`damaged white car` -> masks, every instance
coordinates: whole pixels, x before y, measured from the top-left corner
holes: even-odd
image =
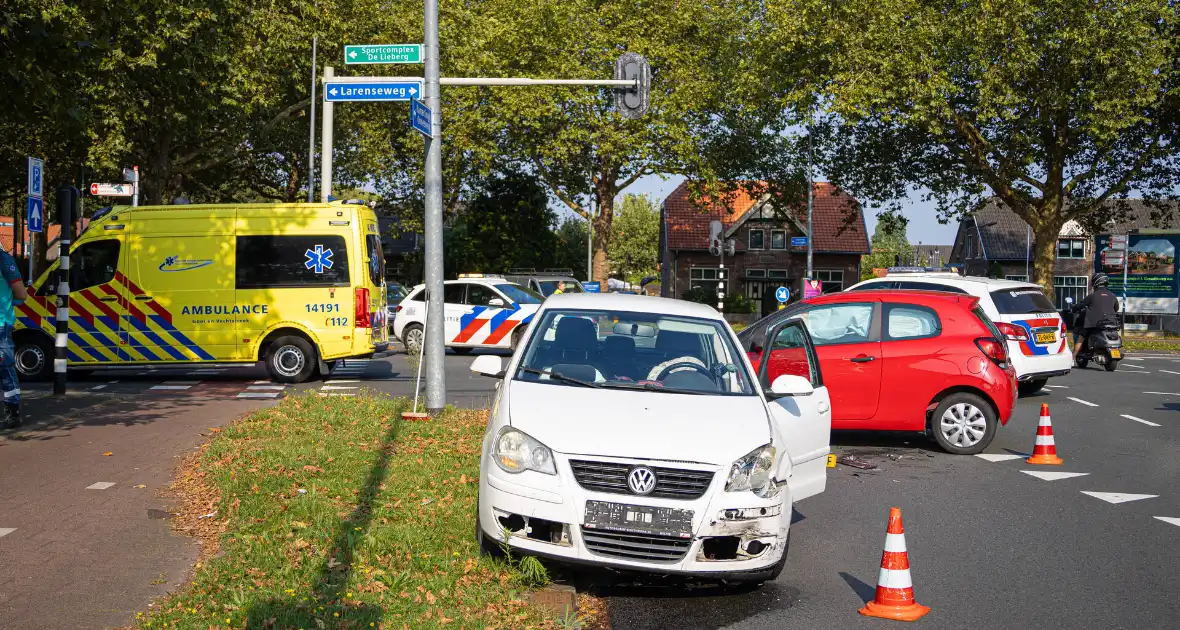
[[[588,564],[620,570],[696,576],[732,582],[758,582],[775,579],[786,563],[793,503],[825,490],[831,419],[829,398],[809,335],[800,320],[782,322],[766,359],[784,363],[774,384],[759,383],[732,330],[713,308],[684,301],[640,296],[568,294],[550,297],[539,311],[524,343],[504,367],[501,357],[482,355],[471,364],[473,372],[501,379],[482,452],[477,528],[481,549],[490,552],[506,544],[514,551],[574,564]]]

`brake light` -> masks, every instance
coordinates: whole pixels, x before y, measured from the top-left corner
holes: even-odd
[[[401,304],[399,304],[395,306],[395,311],[394,309],[395,314],[400,312],[402,309],[403,308]]]
[[[1059,320],[1060,334],[1063,339],[1067,336],[1068,332],[1067,326],[1064,318]]]
[[[1000,322],[995,324],[1000,332],[1009,340],[1021,342],[1026,342],[1030,340],[1027,332],[1024,328],[1013,324]]]
[[[370,312],[369,290],[366,288],[357,288],[355,291],[355,314],[354,316],[356,328],[371,328],[369,310]]]
[[[983,337],[975,340],[976,345],[983,353],[987,357],[1000,367],[1004,367],[1008,359],[1008,355],[1004,344],[1001,342],[991,337]]]

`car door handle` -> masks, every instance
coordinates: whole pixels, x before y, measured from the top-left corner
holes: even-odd
[[[874,360],[876,358],[872,356],[865,356],[861,355],[863,356],[858,356],[850,359],[851,362],[856,363],[866,363]]]
[[[114,296],[109,296],[107,297],[102,297],[101,296],[100,301],[109,302],[113,302],[118,301],[118,298]]]
[[[151,296],[145,295],[139,295],[134,298],[134,299],[140,301],[145,301],[150,300],[153,298]]]
[[[817,407],[817,411],[821,414],[825,414],[830,410],[830,406],[827,402],[821,401]]]

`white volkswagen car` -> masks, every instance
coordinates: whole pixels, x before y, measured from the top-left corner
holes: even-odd
[[[733,331],[713,308],[684,301],[629,295],[565,294],[546,299],[518,351],[506,362],[493,354],[476,358],[471,370],[500,380],[483,445],[477,523],[480,548],[491,553],[505,541],[513,551],[620,570],[690,575],[732,582],[759,582],[776,578],[786,562],[793,503],[825,490],[826,458],[830,450],[830,404],[810,337],[799,319],[782,322],[773,337],[792,366],[772,384],[759,382]]]

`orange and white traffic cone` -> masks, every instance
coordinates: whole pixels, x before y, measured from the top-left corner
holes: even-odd
[[[915,602],[900,508],[891,507],[875,598],[857,611],[862,615],[903,621],[915,621],[929,612],[929,607],[920,605]]]
[[[1054,437],[1048,405],[1043,403],[1041,409],[1035,442],[1033,455],[1025,460],[1030,464],[1061,465],[1064,461],[1057,456]]]

